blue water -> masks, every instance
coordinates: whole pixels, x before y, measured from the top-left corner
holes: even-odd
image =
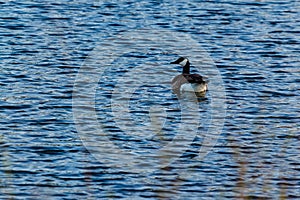
[[[0,199],[115,199],[119,198],[136,199],[228,199],[234,198],[293,199],[300,198],[300,103],[300,20],[300,1],[203,1],[98,1],[92,2],[80,1],[10,1],[0,2],[0,195]],[[188,56],[194,65],[193,70],[209,78],[209,91],[205,97],[195,101],[195,97],[182,99],[173,94],[169,86],[171,79],[182,71],[180,66],[168,64],[179,56]]]

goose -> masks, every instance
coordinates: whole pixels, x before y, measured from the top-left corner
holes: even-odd
[[[176,61],[169,63],[172,64],[178,64],[182,66],[183,67],[182,74],[176,76],[172,81],[172,89],[175,93],[192,92],[196,93],[196,95],[201,95],[205,94],[208,88],[207,83],[200,74],[190,74],[190,63],[187,57],[181,57],[176,60]]]

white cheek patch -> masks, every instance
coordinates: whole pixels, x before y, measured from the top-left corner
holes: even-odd
[[[187,62],[187,59],[185,59],[179,63],[181,66],[185,66]]]

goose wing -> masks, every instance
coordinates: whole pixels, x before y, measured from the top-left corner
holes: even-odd
[[[201,75],[197,74],[183,74],[184,78],[188,81],[186,82],[193,83],[204,84],[206,83]]]
[[[179,74],[181,75],[177,75],[172,81],[172,89],[176,91],[179,90],[180,90],[181,85],[185,84],[186,83],[193,83],[202,84],[206,84],[206,82],[201,75],[197,74]]]

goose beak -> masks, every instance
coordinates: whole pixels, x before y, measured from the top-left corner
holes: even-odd
[[[174,62],[170,62],[170,64],[177,64],[175,60]]]

